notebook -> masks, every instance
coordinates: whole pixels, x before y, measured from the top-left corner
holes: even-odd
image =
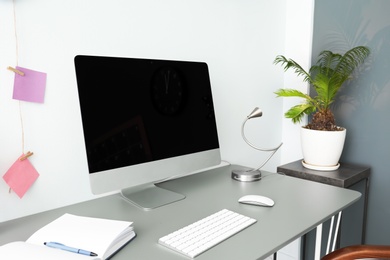
[[[65,214],[38,230],[25,241],[17,241],[9,243],[0,247],[0,259],[7,259],[11,260],[24,259],[50,260],[54,259],[59,260],[80,260],[84,259],[97,260],[107,260],[136,236],[133,226],[133,222],[78,216],[70,214]],[[55,242],[63,244],[69,247],[81,249],[96,253],[98,256],[89,256],[49,247],[44,245],[45,242]]]

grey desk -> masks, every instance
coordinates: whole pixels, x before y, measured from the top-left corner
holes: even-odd
[[[158,244],[158,238],[221,209],[225,208],[256,218],[258,222],[199,256],[195,259],[263,259],[304,234],[359,199],[361,194],[355,191],[340,188],[281,175],[263,172],[264,177],[261,181],[250,183],[243,183],[230,178],[231,170],[241,166],[224,166],[222,167],[160,184],[161,187],[179,192],[187,196],[184,200],[149,211],[141,210],[123,200],[119,195],[113,195],[6,222],[0,224],[0,245],[17,240],[25,240],[35,231],[66,212],[74,214],[96,217],[133,221],[138,236],[114,256],[112,260],[131,259],[188,259]],[[247,194],[259,194],[268,196],[275,201],[275,206],[271,208],[246,205],[237,203],[238,198]]]

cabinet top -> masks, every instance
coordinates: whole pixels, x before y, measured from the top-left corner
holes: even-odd
[[[353,185],[363,179],[369,178],[371,172],[370,167],[359,165],[345,163],[341,162],[340,166],[337,170],[331,171],[323,171],[313,170],[306,168],[302,165],[302,160],[298,160],[293,162],[283,165],[277,167],[277,171],[286,174],[286,175],[308,180],[314,181],[335,186],[340,187],[347,188]]]

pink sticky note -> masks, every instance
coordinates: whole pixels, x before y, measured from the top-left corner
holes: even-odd
[[[39,173],[35,169],[28,159],[22,160],[18,159],[9,169],[4,175],[3,178],[12,190],[21,198],[22,198],[27,191],[39,176]],[[24,156],[23,154],[20,158]]]
[[[44,101],[44,97],[46,85],[46,73],[44,73],[24,68],[16,66],[16,69],[24,73],[24,77],[16,73],[15,74],[14,82],[13,99],[32,102],[43,103]]]

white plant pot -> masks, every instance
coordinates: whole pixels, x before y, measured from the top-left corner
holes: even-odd
[[[346,132],[345,128],[341,131],[329,131],[313,130],[302,127],[301,130],[301,139],[302,151],[304,159],[303,165],[308,168],[319,170],[333,170],[338,168],[339,164],[339,160],[343,150],[345,140]]]

